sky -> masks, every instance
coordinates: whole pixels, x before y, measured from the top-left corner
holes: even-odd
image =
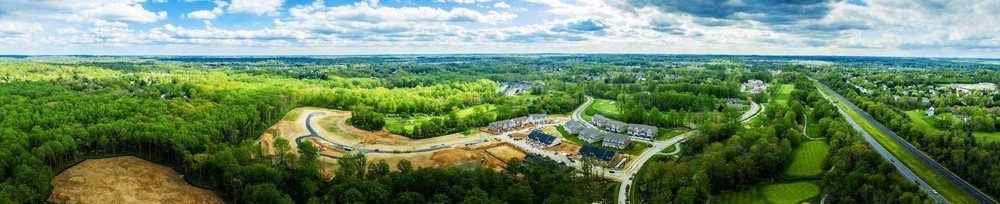
[[[803,0],[473,0],[21,0],[0,0],[0,54],[13,55],[346,55],[361,54],[552,53],[734,54],[791,55],[931,56],[1000,58],[1000,0],[947,1],[943,0],[849,0],[845,1]]]

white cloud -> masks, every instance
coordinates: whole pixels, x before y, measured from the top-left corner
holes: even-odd
[[[78,33],[82,32],[75,28],[62,28],[58,30],[57,29],[57,33],[61,35],[67,35],[80,34]]]
[[[496,3],[492,6],[495,8],[508,9],[512,9],[512,7],[505,2],[503,1],[501,1]]]
[[[489,11],[485,13],[465,8],[454,8],[450,10],[445,10],[440,8],[424,7],[375,7],[366,2],[361,2],[356,4],[333,7],[326,7],[321,5],[301,6],[290,9],[291,16],[298,20],[307,21],[321,21],[327,23],[342,23],[349,22],[370,23],[393,22],[468,22],[489,24],[494,25],[510,21],[517,17],[516,13]]]
[[[452,2],[460,4],[468,4],[479,3],[488,2],[492,0],[433,0],[436,2]]]
[[[559,7],[565,5],[561,0],[523,0],[523,1],[531,3],[534,3],[547,5],[553,7]]]
[[[211,20],[216,18],[223,13],[222,9],[218,7],[217,7],[210,10],[200,10],[196,11],[186,14],[186,17],[189,18],[203,20]]]
[[[258,15],[269,14],[277,14],[284,3],[284,0],[232,0],[228,8],[228,11],[234,13],[246,13]]]
[[[69,0],[5,0],[0,8],[0,13],[3,13],[3,18],[10,19],[17,19],[29,21],[52,20],[57,20],[77,22],[93,22],[97,20],[116,21],[120,21],[134,23],[150,23],[165,19],[169,14],[165,11],[151,11],[146,9],[141,5],[146,0],[93,0],[89,1]]]
[[[29,23],[14,21],[0,21],[0,37],[15,36],[29,35],[32,33],[40,32],[44,29],[42,25],[34,23]]]
[[[735,13],[727,18],[705,18],[684,10],[655,9],[648,6],[637,7],[628,4],[643,0],[523,0],[516,2],[501,0],[434,0],[476,6],[431,4],[419,6],[380,5],[378,0],[360,0],[328,6],[321,1],[285,9],[285,0],[254,0],[212,1],[216,7],[168,17],[167,12],[146,8],[153,0],[0,0],[0,53],[19,53],[22,46],[39,44],[92,46],[147,47],[197,46],[239,49],[263,46],[323,48],[328,47],[368,48],[375,50],[399,50],[406,46],[424,51],[436,49],[458,52],[490,52],[485,50],[515,52],[610,52],[768,54],[804,54],[953,55],[1000,56],[1000,25],[1000,1],[978,0],[963,2],[934,2],[901,0],[867,1],[863,3],[831,2],[827,13],[784,23],[763,22],[783,17],[770,17],[768,12]],[[214,28],[211,21],[227,13],[267,14],[274,16],[273,23],[259,22]],[[200,20],[207,26],[203,28],[180,27],[169,21],[182,18]],[[132,24],[161,22],[169,17],[168,24],[147,29]],[[507,3],[515,3],[526,8],[517,8]],[[521,14],[534,19],[518,19]],[[210,0],[179,0],[206,2]]]
[[[120,1],[111,4],[97,5],[95,7],[79,10],[78,14],[80,18],[96,18],[108,20],[113,20],[140,23],[150,23],[165,19],[167,16],[167,12],[165,11],[154,12],[146,10],[139,2],[124,2]]]

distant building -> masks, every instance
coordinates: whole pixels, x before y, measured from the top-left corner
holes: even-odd
[[[745,93],[756,94],[756,93],[760,93],[765,91],[767,87],[767,84],[760,80],[754,79],[750,79],[752,80],[749,80],[745,83],[741,85],[740,90]]]
[[[493,122],[488,125],[488,130],[495,133],[505,132],[513,130],[517,125],[513,120],[503,120],[501,121]]]
[[[602,145],[608,147],[616,148],[621,149],[627,148],[629,144],[630,146],[631,141],[629,137],[624,135],[612,133],[608,133],[604,136]]]
[[[920,100],[921,103],[924,104],[928,104],[930,103],[930,99],[925,97],[922,97]]]
[[[738,109],[743,109],[744,106],[743,101],[744,100],[737,98],[728,98],[726,99],[727,103],[727,106],[732,107]]]
[[[505,120],[493,122],[488,125],[488,131],[494,133],[500,133],[509,131],[523,127],[529,125],[535,125],[548,124],[548,116],[543,114],[531,114],[533,115],[519,117],[512,119]]]
[[[633,136],[651,139],[657,135],[658,129],[657,127],[648,125],[638,124],[628,124],[627,130],[627,134]]]
[[[513,120],[517,126],[521,126],[529,124],[528,118],[525,116],[521,116],[523,117],[518,117],[510,120]]]
[[[605,117],[599,114],[596,114],[592,119],[593,122],[595,126],[603,128],[608,131],[617,132],[624,132],[626,127],[626,123],[615,120],[608,118]]]
[[[617,155],[617,153],[613,151],[606,150],[596,147],[588,145],[584,145],[578,152],[577,157],[580,159],[588,158],[601,163],[602,164],[607,165],[612,163]]]
[[[580,132],[584,129],[584,125],[581,122],[573,120],[568,122],[564,125],[564,129],[570,134],[580,134]]]
[[[926,115],[929,116],[934,116],[935,114],[935,107],[932,107],[928,108],[925,112]]]
[[[560,144],[560,139],[551,135],[547,134],[541,132],[536,130],[531,132],[528,136],[527,139],[528,144],[538,147],[543,147],[541,148],[550,147]]]
[[[549,117],[547,115],[543,114],[532,114],[527,117],[528,122],[537,125],[544,124],[548,124]]]
[[[593,116],[591,121],[594,125],[598,127],[603,127],[611,119],[607,118],[602,115],[598,114],[597,114]]]
[[[970,122],[971,118],[970,116],[963,114],[962,114],[955,115],[956,118],[965,122]]]
[[[593,143],[599,141],[601,141],[604,137],[606,133],[600,130],[592,128],[585,128],[579,133],[578,137],[582,140],[586,141],[588,143]]]

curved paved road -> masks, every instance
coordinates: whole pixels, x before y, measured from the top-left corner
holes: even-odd
[[[635,161],[631,165],[627,172],[620,172],[625,174],[624,176],[620,177],[622,182],[619,189],[618,196],[618,204],[624,204],[628,203],[627,198],[629,194],[629,188],[633,182],[632,177],[639,171],[643,164],[653,156],[658,154],[671,145],[676,145],[692,136],[698,131],[692,130],[664,141],[657,142],[655,141],[651,142],[653,147],[642,153],[642,155]],[[741,123],[746,123],[759,114],[763,108],[758,104],[751,101],[751,109],[743,114],[740,118]],[[680,147],[678,146],[674,153],[678,152],[680,151]],[[590,96],[587,101],[591,101]],[[633,140],[636,141],[643,141],[641,140]]]
[[[578,121],[582,123],[586,126],[591,128],[598,129],[597,127],[590,123],[582,119],[581,114],[588,107],[592,104],[594,100],[593,98],[589,96],[585,96],[587,100],[576,109],[574,111],[572,115],[572,119]]]
[[[922,152],[911,145],[888,129],[879,122],[870,117],[870,116],[838,93],[817,80],[810,78],[810,79],[832,93],[838,100],[846,105],[853,111],[862,116],[867,122],[875,127],[881,132],[889,137],[894,142],[918,158],[922,162],[954,184],[981,203],[998,203],[991,198],[960,178],[956,175],[942,166]],[[905,176],[918,183],[919,186],[939,201],[948,202],[943,197],[916,176],[906,167],[899,162],[876,141],[859,127],[855,121],[848,116],[838,107],[838,111],[847,118],[848,122],[857,129],[862,132],[868,142],[873,146],[886,158],[890,158],[892,162]],[[824,94],[827,99],[831,99],[830,98]]]
[[[374,153],[395,154],[416,153],[427,152],[450,148],[458,146],[464,146],[482,143],[487,141],[492,138],[474,139],[476,140],[463,141],[453,144],[446,144],[436,145],[425,148],[417,149],[406,151],[385,151],[378,149],[356,148],[329,140],[317,133],[312,126],[312,118],[317,115],[323,115],[323,113],[313,112],[309,112],[305,121],[305,126],[309,134],[297,137],[295,140],[296,144],[301,143],[303,139],[312,138],[316,138],[327,145],[349,152],[354,151],[369,154]],[[325,154],[320,153],[323,156],[333,158],[339,158],[338,156]]]

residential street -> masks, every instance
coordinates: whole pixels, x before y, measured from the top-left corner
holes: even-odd
[[[632,186],[633,176],[642,168],[640,167],[654,155],[658,154],[668,147],[679,143],[696,134],[697,130],[693,130],[663,141],[655,141],[651,143],[653,147],[644,152],[637,160],[632,162],[629,168],[622,168],[628,170],[618,173],[627,175],[627,177],[620,177],[622,182],[618,194],[618,203],[623,204],[628,203],[627,198],[629,194],[629,188]],[[759,114],[763,108],[755,102],[751,102],[751,109],[744,113],[740,118],[741,122],[745,123]],[[679,145],[675,153],[680,151]],[[588,96],[588,101],[593,100]],[[574,112],[574,116],[576,116],[578,112]],[[637,142],[641,140],[633,140]]]

